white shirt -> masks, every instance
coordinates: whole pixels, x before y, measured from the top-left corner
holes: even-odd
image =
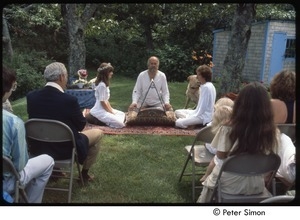
[[[276,175],[283,178],[287,181],[291,183],[295,182],[295,177],[296,173],[295,168],[296,164],[295,159],[296,149],[290,137],[282,133],[280,136],[280,142],[278,155],[280,156],[281,160],[281,164],[278,170]]]
[[[198,103],[196,108],[191,114],[191,116],[195,116],[199,118],[203,121],[203,124],[205,124],[211,121],[213,117],[214,107],[216,96],[216,90],[214,86],[211,82],[205,82],[207,83],[201,85],[200,88],[200,94]]]
[[[47,82],[45,86],[51,86],[58,89],[59,90],[64,93],[64,91],[60,85],[54,82]]]
[[[108,101],[110,97],[110,91],[109,87],[106,87],[105,83],[101,81],[95,88],[95,94],[96,100],[95,104],[91,110],[90,111],[91,114],[96,117],[99,115],[97,114],[102,114],[107,111],[102,107],[101,101]]]
[[[151,86],[150,90],[149,88],[151,81],[149,76],[148,74],[148,70],[144,70],[146,71],[141,72],[138,77],[132,94],[132,103],[142,103],[145,97],[148,90],[148,88],[149,90],[149,91],[143,105],[154,106],[161,103],[158,95],[157,92],[161,95],[164,104],[169,104],[169,93],[166,76],[163,72],[159,71],[157,73],[153,80],[155,86]]]

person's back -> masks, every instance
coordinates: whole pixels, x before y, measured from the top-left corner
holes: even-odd
[[[211,145],[217,149],[217,158],[224,159],[231,155],[238,155],[244,153],[249,153],[251,154],[260,153],[264,154],[277,153],[279,133],[274,122],[273,113],[270,100],[266,90],[260,83],[250,83],[242,89],[234,103],[232,114],[230,118],[230,125],[220,127],[211,144]],[[222,189],[223,193],[248,195],[261,193],[265,187],[264,176],[252,176],[254,177],[237,176],[226,172],[221,178],[222,180]],[[212,189],[215,185],[216,179],[220,171],[221,166],[215,166],[212,172],[203,183],[204,186],[201,194],[197,202],[209,202],[212,195]]]
[[[27,93],[27,110],[29,118],[46,118],[51,119],[58,120],[67,124],[72,130],[75,134],[79,131],[83,130],[86,124],[86,120],[81,112],[80,108],[77,101],[77,98],[71,95],[61,92],[55,88],[49,86],[45,86],[44,88]]]
[[[192,115],[198,118],[203,121],[203,124],[207,124],[208,123],[212,120],[213,114],[213,110],[212,110],[215,103],[216,95],[216,91],[214,85],[210,82],[206,82],[205,84],[200,86],[200,94],[202,91],[203,95],[202,96],[200,95],[202,98],[199,98],[198,104]]]
[[[50,64],[45,68],[44,75],[47,82],[45,87],[39,90],[34,91],[27,93],[27,110],[29,118],[37,118],[58,120],[65,123],[72,129],[75,139],[79,163],[83,164],[82,171],[82,175],[85,181],[89,181],[93,179],[93,177],[87,174],[90,167],[95,163],[100,147],[100,140],[103,135],[102,131],[98,129],[83,130],[86,124],[86,120],[81,111],[77,98],[63,92],[65,91],[68,78],[67,71],[63,63],[55,62]],[[57,145],[59,144],[49,144],[44,146],[42,150],[39,147],[39,142],[31,142],[30,152],[35,155],[47,152],[50,155],[55,159],[66,159],[71,157],[71,150],[72,146],[68,143]]]
[[[275,74],[270,84],[270,89],[271,99],[274,100],[280,100],[283,102],[279,105],[285,104],[286,108],[277,108],[281,106],[278,105],[279,101],[275,101],[278,103],[273,103],[273,105],[277,105],[278,106],[274,106],[275,119],[277,120],[281,119],[279,120],[281,121],[276,123],[296,123],[296,103],[295,92],[296,80],[295,71],[283,70]],[[285,121],[283,121],[283,118],[285,114],[287,115]]]
[[[68,125],[72,130],[76,140],[80,139],[78,131],[82,131],[86,124],[86,120],[81,113],[76,97],[74,97],[68,94],[60,92],[59,90],[50,86],[47,86],[42,89],[33,91],[27,94],[27,110],[29,119],[34,118],[51,119],[60,121]],[[72,147],[69,143],[61,144],[50,143],[46,146],[42,148],[39,147],[40,143],[36,141],[31,141],[32,145],[30,149],[30,153],[34,155],[39,155],[43,153],[47,153],[57,160],[70,158]],[[88,152],[84,151],[79,153],[80,161],[84,161],[82,155],[86,155]]]
[[[271,102],[274,115],[274,122],[278,124],[281,124],[286,123],[288,115],[288,110],[286,104],[282,101],[278,99],[271,99]]]

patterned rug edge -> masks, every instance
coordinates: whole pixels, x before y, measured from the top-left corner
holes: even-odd
[[[104,134],[111,135],[123,135],[127,134],[136,135],[142,134],[151,135],[172,136],[194,136],[198,133],[200,129],[181,129],[173,127],[159,126],[127,126],[123,128],[118,129],[107,127],[109,126],[103,126],[95,125],[87,123],[87,124],[84,129],[85,130],[94,129],[92,128],[97,128],[102,130]]]

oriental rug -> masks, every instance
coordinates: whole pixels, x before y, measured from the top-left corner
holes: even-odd
[[[104,133],[104,134],[113,135],[120,135],[129,134],[133,135],[140,134],[152,135],[173,136],[194,136],[198,133],[201,128],[191,129],[181,129],[169,126],[127,126],[123,128],[118,129],[107,127],[109,126],[101,126],[88,123],[87,124],[84,130],[95,128],[101,129]]]

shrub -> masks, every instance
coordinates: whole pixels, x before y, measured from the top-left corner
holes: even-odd
[[[9,68],[16,71],[17,76],[17,80],[18,86],[16,91],[12,93],[11,98],[12,101],[25,96],[28,92],[35,89],[40,88],[45,85],[45,81],[43,77],[43,73],[44,69],[49,63],[54,62],[47,59],[44,52],[37,52],[33,50],[29,52],[24,52],[14,51],[14,56],[10,62],[4,58],[3,64]]]
[[[160,69],[165,73],[168,80],[169,81],[175,81],[182,82],[186,80],[189,75],[193,74],[193,70],[192,65],[189,54],[188,52],[183,50],[180,46],[177,45],[171,46],[167,44],[165,46],[159,49],[156,49],[155,52],[156,56],[159,57],[160,61]]]
[[[129,41],[125,39],[117,39],[113,36],[109,37],[89,38],[86,42],[87,53],[86,60],[87,60],[86,65],[89,68],[96,70],[102,62],[110,62],[114,67],[114,71],[116,74],[132,78],[136,78],[139,73],[147,68],[147,59],[146,48],[144,48],[143,42],[139,39]]]

